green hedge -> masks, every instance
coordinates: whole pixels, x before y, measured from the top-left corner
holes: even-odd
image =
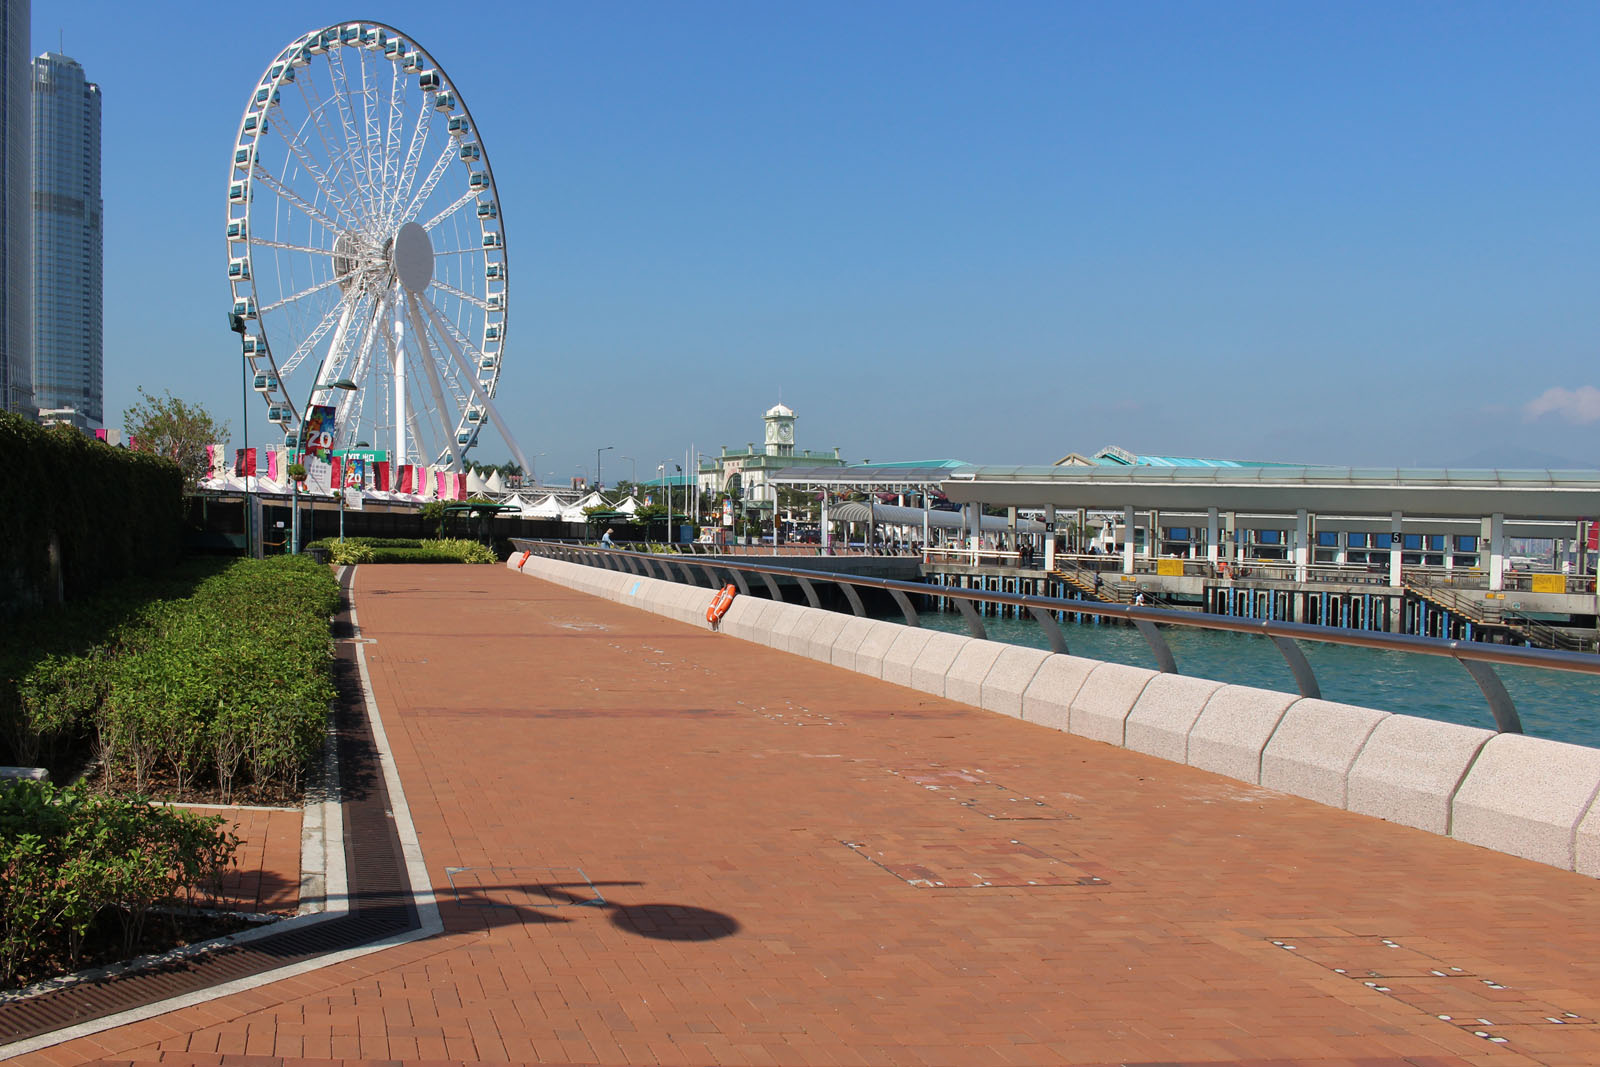
[[[496,562],[495,551],[476,541],[463,539],[414,540],[406,539],[348,538],[341,542],[336,537],[317,541],[306,547],[324,550],[334,564],[397,563],[464,563],[479,564]]]
[[[222,827],[224,818],[153,805],[145,797],[116,798],[93,795],[81,786],[59,789],[46,783],[24,781],[0,785],[0,871],[4,876],[4,892],[0,892],[0,987],[10,987],[106,958],[125,958],[138,952],[154,909],[169,904],[188,909],[214,898],[240,840]]]
[[[0,412],[0,465],[6,488],[0,503],[0,618],[19,615],[65,599],[72,602],[116,579],[169,567],[177,561],[181,552],[182,476],[178,465],[167,460],[106,445],[65,426],[46,429],[13,414]],[[59,581],[52,560],[52,543],[58,551]]]
[[[215,788],[226,801],[242,783],[271,794],[297,794],[305,768],[320,752],[327,708],[334,695],[329,617],[338,605],[338,589],[328,569],[303,556],[181,567],[181,577],[166,584],[144,582],[88,605],[75,606],[27,634],[10,635],[0,649],[0,763],[70,767],[94,757],[102,766],[106,786],[144,792],[159,780],[181,795],[198,787]]]

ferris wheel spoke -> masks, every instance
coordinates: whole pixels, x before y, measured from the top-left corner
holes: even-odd
[[[425,372],[440,423],[443,429],[444,440],[457,466],[461,466],[462,456],[455,438],[455,428],[449,419],[439,375],[437,361],[433,358],[432,345],[419,308],[427,306],[413,295],[408,293],[406,297],[408,315],[411,319],[414,339],[420,352],[420,362]]]
[[[423,226],[425,230],[432,231],[437,225],[476,200],[477,191],[469,189],[465,194],[452,204],[441,211]]]
[[[362,166],[363,152],[362,138],[356,128],[354,114],[349,102],[352,92],[342,56],[343,48],[329,50],[328,54],[330,71],[335,82],[334,98],[342,125],[347,154],[352,163],[352,174],[358,187],[364,195],[368,212],[373,208],[370,173],[365,172]]]
[[[454,287],[436,277],[431,284],[435,288],[439,289],[448,294],[484,310],[488,310],[488,302],[481,298]]]
[[[434,111],[424,100],[420,106],[405,160],[396,187],[395,206],[403,202],[409,202],[410,193],[416,179],[418,169],[431,128],[431,119]]]
[[[361,72],[361,92],[364,122],[364,155],[368,174],[375,197],[374,202],[377,214],[381,216],[386,210],[384,190],[385,185],[382,155],[383,139],[375,112],[377,105],[377,90],[375,85],[369,84],[369,67],[366,52],[358,52],[358,62]]]
[[[321,256],[330,256],[334,254],[332,249],[301,245],[271,240],[253,238],[247,242],[251,248],[272,248]]]
[[[389,114],[386,126],[384,165],[384,187],[387,193],[385,211],[391,211],[396,205],[393,192],[397,189],[401,163],[401,139],[404,122],[404,83],[399,62],[391,62],[392,74],[389,97]]]
[[[455,153],[455,147],[452,141],[447,138],[445,146],[420,190],[410,203],[402,220],[406,222],[413,221],[428,199],[444,173]]]
[[[264,315],[321,292],[339,283],[350,276],[350,274],[336,276],[299,292],[283,298],[259,309],[258,314]]]
[[[461,348],[450,340],[450,333],[456,333],[463,346],[477,352],[476,347],[459,334],[443,315],[424,302],[423,307],[428,311],[444,335],[449,350],[470,386],[477,401],[482,407],[484,414],[491,418],[518,462],[524,469],[528,469],[528,463],[502,419],[492,399],[493,380],[488,388],[478,381],[473,369],[467,362]]]
[[[339,193],[331,181],[306,150],[306,144],[297,137],[292,137],[284,131],[288,124],[285,120],[270,125],[277,130],[279,136],[311,177],[331,205],[337,205],[337,213],[346,218],[353,224],[356,220],[345,201],[344,197]]]
[[[314,348],[338,320],[344,308],[343,302],[332,306],[303,341],[298,344],[288,360],[279,370],[280,376],[285,377],[294,372],[304,360],[306,355]]]
[[[300,209],[306,216],[319,223],[332,232],[340,232],[341,227],[318,208],[267,171],[258,163],[255,169],[255,174],[284,201]]]
[[[327,102],[324,98],[313,101],[307,93],[314,85],[308,73],[297,80],[310,117],[332,169],[327,175],[330,183],[339,180],[347,166],[354,168],[347,151],[336,150],[329,138],[331,132],[335,140],[339,138],[338,132],[329,130],[327,122]],[[344,207],[344,212],[354,225],[359,223],[359,213],[342,194],[340,200]]]

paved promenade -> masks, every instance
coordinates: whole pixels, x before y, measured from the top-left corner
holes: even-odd
[[[1174,1064],[1449,1065],[1600,1064],[1600,883],[1549,868],[991,714],[687,626],[494,567],[363,567],[353,585],[375,693],[446,929],[443,934],[22,1057],[28,1064],[126,1060],[267,1065],[283,1060],[531,1061],[565,1064]]]

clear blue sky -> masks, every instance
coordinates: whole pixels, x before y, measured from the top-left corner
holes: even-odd
[[[377,15],[424,44],[463,92],[493,159],[513,261],[510,343],[498,400],[541,475],[563,480],[606,453],[607,481],[675,455],[759,439],[761,413],[780,397],[799,413],[798,444],[869,459],[945,458],[1033,464],[1113,443],[1144,452],[1378,465],[1536,464],[1540,454],[1595,466],[1600,386],[1600,7],[1592,4],[1278,3],[394,3],[342,12],[320,3],[146,5],[33,0],[35,51],[64,47],[104,89],[107,418],[114,426],[139,385],[202,402],[239,429],[241,361],[226,325],[225,188],[234,129],[262,67],[291,39],[340,15]],[[476,458],[506,459],[504,445],[487,433]],[[259,406],[250,412],[254,443],[269,440]]]

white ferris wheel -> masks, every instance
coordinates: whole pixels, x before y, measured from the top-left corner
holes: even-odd
[[[301,35],[268,64],[244,111],[233,152],[227,206],[228,274],[255,390],[266,402],[269,420],[283,428],[287,448],[358,446],[387,450],[393,463],[435,465],[460,471],[482,428],[492,419],[519,464],[530,469],[493,404],[506,349],[508,313],[508,252],[499,199],[485,146],[462,98],[440,66],[415,42],[380,22],[340,23]],[[307,441],[306,419],[314,407],[336,408],[335,434]]]

